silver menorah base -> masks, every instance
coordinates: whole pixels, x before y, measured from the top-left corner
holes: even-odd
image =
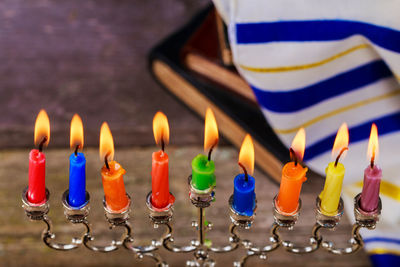
[[[363,240],[359,233],[360,228],[374,229],[379,219],[382,206],[380,201],[377,209],[372,212],[364,212],[359,205],[360,194],[355,197],[354,204],[355,223],[352,229],[348,247],[338,248],[333,242],[324,239],[320,232],[321,229],[334,229],[339,223],[343,213],[343,202],[341,198],[337,213],[332,216],[324,215],[321,211],[319,196],[316,200],[316,221],[311,231],[311,235],[307,244],[301,246],[289,241],[282,240],[279,232],[279,228],[293,229],[299,217],[301,206],[300,200],[297,212],[291,215],[281,214],[275,204],[275,197],[273,201],[273,208],[274,222],[270,229],[269,242],[262,246],[255,246],[251,241],[240,238],[237,232],[237,228],[250,229],[255,219],[255,208],[252,216],[244,216],[235,211],[233,207],[233,195],[229,200],[230,215],[231,223],[229,227],[230,234],[227,246],[215,247],[208,243],[205,237],[206,232],[212,229],[212,224],[205,221],[205,211],[211,204],[214,199],[214,187],[204,191],[194,188],[189,177],[189,196],[192,203],[198,210],[198,220],[191,223],[197,232],[198,237],[185,246],[179,246],[175,244],[173,235],[174,233],[171,221],[173,217],[173,204],[169,205],[163,209],[156,209],[151,202],[151,192],[147,195],[146,200],[150,220],[155,228],[163,225],[166,229],[165,233],[158,239],[153,241],[148,245],[134,245],[134,236],[132,228],[128,221],[129,219],[131,199],[129,197],[129,204],[123,212],[116,213],[108,209],[106,201],[103,201],[106,220],[111,228],[122,227],[126,230],[119,240],[113,240],[106,246],[96,245],[96,239],[92,234],[92,228],[88,220],[90,200],[90,194],[86,192],[87,203],[78,208],[73,208],[67,202],[68,190],[63,194],[62,199],[65,215],[68,221],[74,224],[84,224],[86,231],[79,237],[72,238],[69,244],[58,243],[52,229],[51,219],[47,215],[50,209],[49,200],[50,193],[46,188],[46,201],[39,205],[31,204],[27,198],[27,188],[23,191],[22,196],[23,207],[28,218],[35,221],[44,221],[47,227],[42,234],[43,242],[50,248],[58,250],[71,250],[83,246],[93,251],[100,252],[111,252],[123,247],[135,254],[138,258],[149,257],[155,261],[156,266],[169,266],[157,252],[161,247],[172,253],[193,253],[194,259],[186,262],[186,266],[215,266],[216,262],[210,256],[214,253],[228,253],[240,248],[244,248],[245,254],[239,261],[232,263],[236,267],[245,265],[249,258],[256,257],[267,259],[267,254],[281,247],[288,252],[298,254],[311,253],[321,248],[330,253],[341,255],[354,253],[363,247]]]

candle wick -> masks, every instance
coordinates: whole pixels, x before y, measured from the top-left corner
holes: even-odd
[[[78,154],[78,150],[80,147],[80,145],[76,145],[75,152],[74,150],[75,158]]]
[[[298,163],[298,161],[295,151],[291,148],[289,148],[290,155],[290,159],[294,161],[295,165],[296,167]]]
[[[218,143],[218,139],[216,139],[215,143],[212,145],[209,151],[208,156],[208,161],[211,161],[211,155],[214,148],[217,144]]]
[[[208,161],[211,161],[211,157],[214,146],[212,146],[209,151],[208,156]]]
[[[110,152],[108,152],[105,156],[104,161],[105,159],[105,165],[108,170],[110,170],[109,164],[108,161],[108,157],[110,154]]]
[[[371,158],[370,165],[371,169],[375,168],[374,167],[375,155],[375,153],[373,153]]]
[[[338,155],[335,161],[334,167],[337,167],[337,165],[342,154],[347,150],[348,150],[348,147],[346,147],[342,148],[342,149]]]
[[[165,147],[165,143],[163,138],[163,134],[161,137],[161,149],[164,153]]]
[[[213,147],[211,147],[208,154],[208,161],[212,160],[211,159],[211,155],[213,150]]]
[[[244,173],[245,177],[245,181],[248,182],[248,174],[246,169],[243,164],[242,165],[239,161],[238,164],[242,169]]]
[[[39,152],[42,152],[44,144],[45,144],[47,140],[47,136],[44,136],[42,140],[39,144],[38,148]]]

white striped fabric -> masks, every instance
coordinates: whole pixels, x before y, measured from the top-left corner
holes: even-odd
[[[370,127],[373,122],[377,124],[380,137],[380,155],[378,162],[383,170],[385,187],[380,191],[384,206],[383,218],[376,231],[362,232],[367,239],[367,249],[372,252],[387,251],[400,254],[400,205],[400,174],[398,170],[400,163],[399,153],[400,149],[400,53],[400,0],[377,1],[373,0],[342,0],[332,1],[310,0],[295,1],[289,0],[213,0],[229,27],[229,34],[235,65],[240,73],[252,87],[266,119],[286,146],[290,146],[291,141],[299,128],[304,127],[307,132],[307,145],[305,155],[305,161],[313,170],[323,175],[327,165],[331,160],[331,150],[335,134],[342,122],[347,122],[350,130],[350,145],[347,157],[343,162],[347,168],[344,183],[344,197],[347,210],[352,213],[353,209],[352,197],[361,191],[360,183],[363,178],[363,170],[367,165],[366,153]],[[396,233],[397,240],[390,234]]]

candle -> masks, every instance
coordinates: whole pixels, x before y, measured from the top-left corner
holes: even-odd
[[[292,161],[284,165],[282,171],[282,175],[279,193],[275,203],[278,210],[283,214],[291,215],[297,212],[299,204],[298,205],[302,183],[306,181],[306,173],[308,168],[301,166],[299,162],[303,159],[305,147],[305,131],[302,127],[297,133],[293,141],[290,149]]]
[[[161,150],[157,151],[152,154],[152,169],[151,173],[152,179],[152,189],[151,202],[153,206],[160,209],[164,208],[173,203],[175,199],[169,191],[169,159],[168,155],[164,150],[165,146],[169,141],[169,126],[167,117],[161,112],[157,112],[153,120],[153,131],[155,140],[157,144],[161,144]]]
[[[328,216],[332,216],[336,214],[338,209],[340,198],[343,180],[345,172],[345,168],[343,164],[339,162],[340,157],[345,153],[348,148],[349,141],[349,137],[348,130],[346,123],[343,123],[339,129],[336,136],[333,147],[332,152],[332,157],[337,159],[333,162],[331,161],[326,169],[326,178],[324,187],[323,191],[319,195],[321,202],[321,213]]]
[[[200,190],[206,190],[216,185],[216,178],[214,173],[215,169],[214,161],[211,160],[211,155],[213,150],[218,142],[218,129],[214,114],[210,108],[207,108],[205,118],[204,143],[204,152],[208,151],[208,156],[200,154],[195,157],[192,161],[192,184],[195,189]]]
[[[378,133],[376,125],[372,124],[369,142],[368,147],[368,157],[370,160],[369,166],[365,169],[364,174],[364,180],[363,187],[360,199],[360,203],[361,209],[367,212],[372,212],[376,210],[378,206],[379,200],[380,183],[382,176],[382,170],[375,163],[378,154],[379,148],[378,137]]]
[[[119,163],[113,160],[114,156],[114,144],[112,135],[108,125],[105,121],[101,126],[100,139],[100,157],[105,163],[101,170],[102,181],[105,198],[108,209],[114,212],[123,212],[128,208],[129,204],[129,200],[127,196],[123,179],[123,176],[126,172]]]
[[[36,118],[34,134],[34,142],[38,149],[34,149],[30,151],[29,158],[29,184],[28,188],[27,197],[28,201],[33,204],[40,204],[46,201],[45,174],[45,169],[46,159],[45,155],[42,151],[44,147],[48,145],[50,138],[50,126],[49,119],[47,113],[43,110],[41,110]]]
[[[204,155],[200,154],[193,159],[191,164],[192,168],[192,184],[196,189],[201,190],[205,190],[211,187],[216,185],[216,178],[214,173],[215,171],[215,166],[214,161],[208,159],[208,157]]]
[[[244,173],[236,176],[234,180],[233,208],[240,215],[248,216],[252,216],[256,205],[255,184],[255,180],[252,176],[254,169],[254,147],[253,142],[250,135],[248,133],[244,139],[240,151],[238,164],[242,169]]]
[[[86,160],[83,153],[78,152],[79,148],[82,151],[84,142],[83,125],[82,121],[78,114],[75,114],[71,120],[70,135],[70,146],[74,151],[69,158],[70,165],[69,166],[69,189],[68,202],[70,206],[75,207],[80,207],[86,203],[86,169],[85,171],[86,164]]]

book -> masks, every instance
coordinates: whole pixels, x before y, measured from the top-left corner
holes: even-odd
[[[221,86],[235,94],[240,95],[257,106],[257,102],[254,93],[248,84],[238,73],[232,63],[232,56],[227,37],[226,27],[216,11],[212,9],[185,43],[182,49],[181,55],[183,63],[188,69],[215,83],[219,86]]]
[[[182,102],[191,110],[203,118],[207,107],[211,107],[215,114],[221,134],[237,148],[241,146],[244,136],[248,133],[253,137],[255,149],[255,155],[256,165],[270,177],[276,181],[280,181],[283,162],[289,161],[289,154],[288,150],[281,142],[267,122],[258,106],[251,102],[247,101],[244,97],[239,94],[232,94],[229,90],[194,74],[191,70],[187,68],[183,60],[185,53],[183,49],[192,36],[197,31],[214,7],[210,6],[198,14],[186,25],[168,37],[155,47],[152,50],[149,56],[149,68],[154,77],[165,89]]]
[[[233,66],[233,62],[232,53],[230,46],[228,35],[227,27],[219,13],[215,10],[213,11],[216,23],[218,35],[218,40],[222,61],[225,66]]]

